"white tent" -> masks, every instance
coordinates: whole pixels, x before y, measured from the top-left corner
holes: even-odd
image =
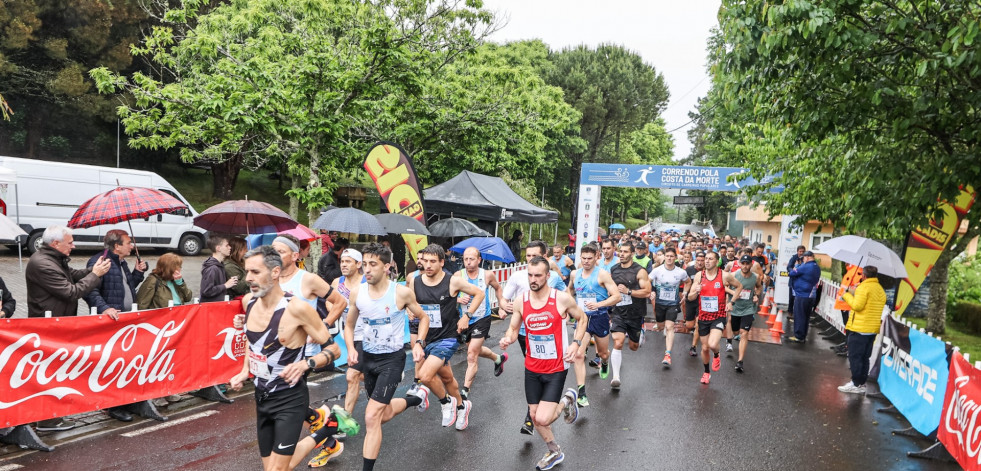
[[[22,246],[26,239],[27,233],[20,228],[19,223],[19,201],[17,187],[17,175],[15,170],[10,168],[0,166],[0,186],[13,187],[14,195],[14,207],[16,211],[15,221],[11,221],[8,217],[3,217],[0,221],[0,240],[9,240],[17,242],[19,259],[21,271],[23,272],[22,250]],[[10,208],[8,204],[8,214]]]

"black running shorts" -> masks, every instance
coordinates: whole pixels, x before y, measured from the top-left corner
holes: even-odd
[[[294,387],[266,394],[257,388],[255,392],[256,402],[256,415],[258,444],[261,458],[269,457],[272,452],[281,455],[292,455],[298,442],[309,405],[309,393],[305,381],[301,379]]]
[[[668,321],[675,322],[677,319],[680,312],[680,309],[678,305],[668,305],[656,304],[654,308],[655,320],[658,323],[662,323]]]
[[[473,339],[483,339],[488,337],[492,319],[490,315],[489,315],[469,325],[467,329],[463,333],[463,343],[467,343]]]
[[[624,315],[614,313],[611,317],[612,325],[611,332],[617,332],[626,333],[631,342],[639,343],[640,339],[640,335],[643,327],[643,316],[636,316],[625,313]]]
[[[360,372],[364,371],[362,369],[365,359],[363,348],[363,341],[357,341],[353,341],[358,358],[358,363],[354,364],[355,365],[348,364],[348,367]]]
[[[704,337],[709,335],[712,329],[723,331],[725,330],[726,320],[724,317],[721,317],[710,321],[706,321],[698,320],[698,329],[699,335]]]
[[[546,374],[532,372],[525,369],[525,389],[526,399],[528,404],[538,404],[541,402],[549,402],[558,403],[563,395],[568,369],[557,372]]]
[[[364,352],[364,359],[361,360],[364,386],[368,398],[383,404],[389,404],[402,378],[406,362],[406,353],[400,350],[392,353],[378,354]]]
[[[755,316],[753,315],[748,315],[744,316],[730,316],[730,326],[732,331],[743,330],[747,331],[751,330],[753,325]]]

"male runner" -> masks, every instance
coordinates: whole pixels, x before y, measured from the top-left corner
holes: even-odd
[[[520,325],[524,325],[527,335],[527,354],[525,358],[525,395],[535,426],[549,450],[537,464],[536,469],[541,470],[551,469],[564,460],[564,455],[556,441],[550,426],[562,412],[567,423],[573,423],[578,417],[577,394],[571,387],[563,392],[569,364],[579,353],[587,325],[582,311],[567,294],[552,288],[546,288],[550,270],[548,263],[544,258],[536,257],[530,262],[527,270],[530,290],[514,305],[514,313],[506,333],[499,343],[502,351],[516,340]],[[568,316],[578,323],[570,343],[565,320]]]
[[[663,329],[665,340],[665,352],[662,363],[666,368],[671,366],[671,352],[675,334],[674,323],[680,312],[679,299],[679,291],[681,287],[689,278],[685,270],[677,267],[675,263],[677,256],[676,250],[671,246],[664,250],[664,263],[653,270],[650,276],[654,291],[649,295],[654,305],[655,320],[659,330]]]
[[[565,256],[564,249],[561,245],[556,245],[552,247],[553,258],[550,261],[550,265],[554,263],[554,267],[558,269],[565,283],[569,283],[569,276],[571,272],[575,267],[575,265],[569,256]]]
[[[465,400],[469,400],[469,394],[477,372],[479,368],[478,361],[480,357],[491,359],[495,364],[494,375],[499,376],[503,373],[504,363],[508,358],[507,354],[498,355],[484,345],[484,340],[488,337],[491,324],[491,311],[489,290],[494,288],[498,299],[503,299],[503,290],[493,272],[480,268],[482,258],[478,249],[474,247],[469,247],[464,251],[463,258],[465,268],[459,272],[459,276],[485,293],[484,301],[474,312],[463,335],[468,345],[467,354],[467,367],[464,384],[460,396]],[[473,301],[469,296],[464,295],[459,298],[461,305],[461,317],[465,316]]]
[[[465,280],[444,271],[445,250],[437,244],[431,244],[420,251],[419,261],[423,266],[422,274],[413,281],[413,288],[416,299],[429,319],[430,328],[425,338],[425,359],[418,373],[422,385],[415,391],[423,401],[418,408],[421,413],[428,408],[428,394],[431,390],[440,401],[442,412],[442,426],[446,427],[455,424],[457,430],[465,430],[473,403],[460,397],[459,387],[449,362],[458,347],[458,334],[467,329],[469,319],[484,301],[485,293]],[[458,314],[456,295],[462,292],[473,298],[463,318]]]
[[[735,370],[739,373],[743,373],[743,362],[748,343],[746,336],[752,327],[762,290],[762,277],[752,271],[755,262],[749,254],[743,254],[739,261],[741,270],[732,275],[734,279],[739,285],[739,290],[733,300],[730,321],[731,329],[735,332],[741,332],[738,354]]]
[[[332,287],[346,299],[350,302],[350,294],[356,287],[365,282],[361,267],[363,259],[362,254],[356,250],[348,248],[343,250],[340,257],[340,270],[342,275],[332,281]],[[349,365],[346,372],[347,388],[345,397],[344,408],[349,414],[353,414],[354,408],[360,393],[360,385],[363,378],[361,371],[362,362],[354,365]],[[363,325],[359,323],[354,326],[353,344],[359,355],[363,356],[362,344],[363,338]],[[346,302],[342,319],[346,319],[349,309]]]
[[[727,341],[726,346],[726,354],[733,353],[733,340],[738,337],[739,332],[735,332],[731,322],[731,312],[727,311],[726,328],[723,334]],[[727,272],[734,274],[741,270],[741,266],[738,258],[726,263],[725,268]],[[753,261],[751,269],[759,278],[764,279],[762,266]],[[746,255],[752,255],[752,249],[745,247],[736,252],[739,258]]]
[[[419,405],[424,401],[416,395],[393,399],[405,367],[406,356],[403,351],[406,314],[420,320],[418,328],[419,334],[424,337],[428,332],[429,320],[416,300],[412,291],[389,280],[388,273],[392,257],[391,250],[378,243],[371,243],[363,250],[363,267],[366,282],[359,285],[351,292],[344,338],[347,344],[349,365],[361,364],[365,390],[369,399],[365,412],[366,433],[363,446],[363,471],[371,471],[379,454],[382,441],[382,425],[410,407]],[[362,323],[363,331],[362,355],[354,346],[354,330],[357,323]],[[424,352],[421,339],[412,344],[413,361],[422,362]]]
[[[231,389],[239,391],[251,373],[255,378],[255,393],[258,443],[264,471],[285,470],[294,468],[303,457],[317,446],[325,444],[337,429],[337,420],[351,422],[340,409],[341,417],[331,414],[329,420],[324,412],[311,410],[309,406],[309,394],[305,381],[305,374],[314,366],[333,361],[338,349],[331,344],[331,338],[326,327],[313,307],[283,292],[278,282],[282,266],[282,258],[271,246],[262,246],[245,254],[246,279],[251,291],[242,301],[245,314],[244,323],[248,345],[242,371],[229,379]],[[308,336],[326,348],[311,359],[304,358],[304,349]],[[311,422],[312,432],[311,436],[298,440],[304,420]],[[335,440],[330,455],[339,455],[343,447]]]
[[[685,304],[685,316],[686,328],[692,332],[692,341],[689,352],[690,357],[694,357],[698,354],[696,348],[699,338],[698,331],[695,326],[699,308],[699,299],[689,300],[688,295],[693,284],[691,279],[697,273],[701,271],[705,268],[705,253],[700,251],[695,253],[695,259],[692,265],[686,267],[686,273],[690,279],[685,283],[683,300]]]
[[[699,297],[698,331],[702,344],[701,354],[704,367],[701,383],[709,384],[711,374],[709,370],[710,351],[713,358],[712,371],[718,371],[721,366],[719,344],[725,325],[726,309],[722,308],[726,300],[726,293],[733,295],[738,291],[729,288],[740,284],[733,279],[732,274],[719,269],[719,256],[713,252],[708,252],[705,258],[705,269],[694,275],[688,297],[689,301]],[[726,308],[731,308],[731,303],[726,303]]]
[[[598,261],[596,265],[606,271],[609,272],[615,264],[619,264],[619,259],[617,255],[614,242],[610,239],[606,239],[601,243],[602,258]]]
[[[621,264],[612,267],[611,276],[621,295],[621,300],[611,310],[612,335],[614,343],[614,348],[610,356],[613,373],[611,384],[612,390],[619,390],[621,384],[620,371],[622,359],[622,350],[625,337],[629,339],[629,348],[635,352],[643,342],[643,324],[646,313],[646,299],[652,290],[647,270],[634,261],[634,247],[630,242],[619,245],[618,252]]]
[[[621,297],[611,276],[608,272],[595,266],[597,251],[595,244],[590,243],[581,248],[580,261],[583,267],[572,272],[570,276],[570,283],[567,289],[569,294],[574,297],[579,307],[587,316],[587,328],[579,356],[584,356],[591,335],[595,340],[597,355],[601,358],[600,379],[606,379],[609,373],[609,346],[610,320],[608,309],[619,302]],[[577,384],[578,406],[589,406],[585,388],[585,363],[576,361],[574,365]]]

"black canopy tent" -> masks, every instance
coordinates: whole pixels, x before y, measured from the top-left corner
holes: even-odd
[[[530,203],[513,191],[501,178],[484,175],[463,170],[460,174],[445,182],[424,190],[425,207],[428,214],[461,217],[495,222],[495,236],[497,223],[503,222],[556,223],[559,213],[540,208]]]

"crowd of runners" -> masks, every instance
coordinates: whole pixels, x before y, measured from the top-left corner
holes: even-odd
[[[680,348],[701,359],[705,371],[697,380],[706,385],[722,367],[721,349],[731,352],[738,343],[733,371],[742,374],[747,360],[746,336],[774,272],[775,255],[764,245],[694,234],[639,234],[630,232],[582,246],[578,260],[573,261],[562,246],[549,247],[541,241],[532,241],[523,249],[527,267],[511,276],[503,287],[483,265],[480,253],[471,247],[463,255],[464,268],[454,273],[444,269],[446,254],[442,246],[429,245],[417,254],[419,269],[407,275],[405,286],[389,279],[392,251],[382,244],[370,244],[361,251],[346,248],[340,255],[341,276],[327,286],[318,276],[294,269],[299,251],[293,239],[281,237],[244,255],[246,279],[251,292],[242,299],[245,316],[237,323],[246,329],[249,346],[243,370],[229,381],[237,390],[250,376],[254,377],[259,450],[265,470],[293,469],[312,451],[317,451],[309,466],[322,467],[343,452],[343,437],[360,432],[354,411],[362,386],[368,399],[364,412],[363,470],[373,469],[383,444],[383,424],[409,409],[428,410],[432,399],[439,402],[442,426],[466,430],[473,406],[469,395],[483,357],[495,376],[501,375],[516,342],[524,359],[526,414],[519,433],[539,436],[548,449],[535,468],[547,471],[566,458],[550,427],[560,418],[572,424],[589,402],[586,389],[587,375],[596,374],[614,390],[630,379],[623,352],[624,345],[634,352],[645,344],[645,332],[658,332],[664,339],[663,368],[671,368],[676,329],[693,332],[693,342]],[[348,354],[347,391],[344,406],[310,408],[305,378],[308,371],[333,363],[339,354],[329,327],[343,331]],[[487,344],[492,319],[491,290],[500,305],[497,315],[508,325],[497,343]],[[406,367],[406,346],[410,347],[415,368],[411,387],[400,397],[395,397]],[[455,377],[449,359],[463,347],[467,354],[467,368],[462,385]],[[653,305],[655,326],[645,331],[648,304]],[[574,370],[575,387],[565,386],[570,366]],[[318,317],[317,299],[327,299],[326,310]],[[304,422],[308,423],[309,436],[300,437]]]

